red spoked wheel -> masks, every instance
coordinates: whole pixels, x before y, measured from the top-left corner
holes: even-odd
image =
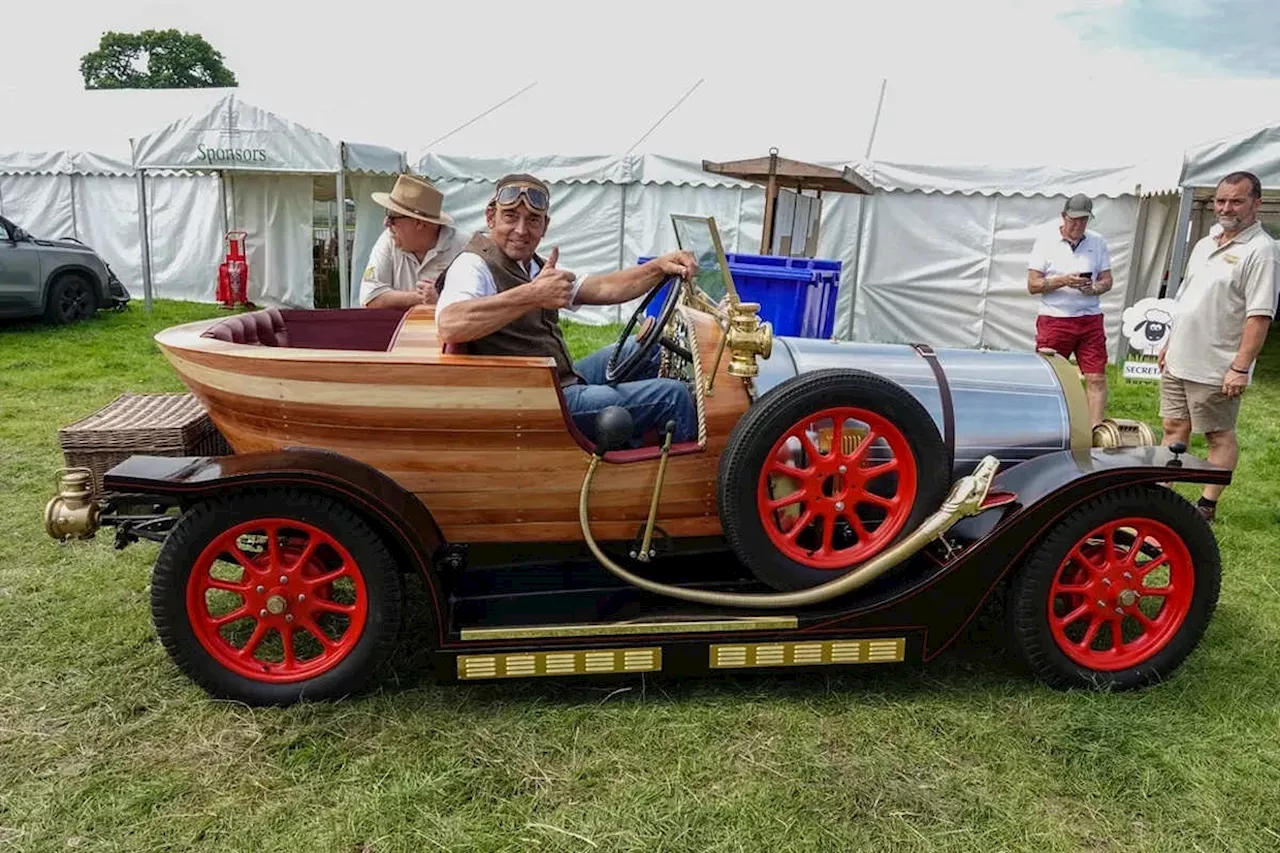
[[[284,488],[197,503],[187,510],[166,539],[153,572],[152,612],[158,635],[173,660],[191,678],[213,694],[254,704],[286,704],[302,699],[330,698],[355,692],[364,685],[394,644],[401,620],[402,583],[398,569],[379,536],[344,504],[322,495]]]
[[[779,384],[748,409],[730,435],[719,466],[718,502],[724,532],[739,559],[762,581],[777,590],[800,589],[828,582],[886,549],[914,529],[940,505],[952,481],[944,445],[931,415],[908,390],[885,378],[861,371],[837,369],[808,372]]]
[[[1066,656],[1081,666],[1103,671],[1121,670],[1141,664],[1166,647],[1186,620],[1194,596],[1195,574],[1185,542],[1167,525],[1151,519],[1125,518],[1103,524],[1080,539],[1063,560],[1048,593],[1049,620],[1055,641]]]
[[[809,414],[787,428],[770,449],[759,478],[757,500],[761,522],[775,548],[786,557],[812,569],[843,569],[878,553],[902,531],[914,506],[920,473],[908,439],[896,425],[875,411],[840,405]]]
[[[1020,569],[1011,586],[1010,617],[1015,649],[1035,673],[1056,687],[1079,686],[1125,688],[1141,686],[1168,676],[1198,644],[1216,605],[1220,582],[1220,557],[1211,529],[1191,504],[1169,489],[1131,487],[1100,496],[1072,511],[1049,532]]]
[[[228,529],[207,546],[196,561],[187,584],[187,613],[193,629],[204,648],[225,668],[247,678],[277,683],[303,680],[332,669],[353,650],[365,626],[368,610],[368,593],[358,562],[334,537],[314,525],[289,519],[270,518],[245,522]]]

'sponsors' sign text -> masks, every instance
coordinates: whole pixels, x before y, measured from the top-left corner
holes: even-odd
[[[262,148],[216,148],[206,146],[201,142],[197,147],[197,159],[210,164],[219,163],[265,163],[268,159],[267,150]]]

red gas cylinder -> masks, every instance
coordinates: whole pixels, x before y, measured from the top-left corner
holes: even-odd
[[[216,298],[226,308],[249,304],[247,299],[249,271],[245,250],[245,239],[247,235],[245,231],[230,231],[225,236],[227,251],[223,262],[219,267]]]

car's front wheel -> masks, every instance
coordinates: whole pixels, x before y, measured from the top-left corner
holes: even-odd
[[[65,274],[58,277],[51,286],[46,301],[45,318],[48,322],[59,325],[70,324],[93,316],[97,309],[97,299],[92,283],[83,276],[76,274]]]
[[[1136,688],[1167,678],[1195,648],[1206,629],[1217,602],[1221,572],[1218,546],[1207,523],[1190,503],[1168,488],[1134,488],[1104,494],[1076,508],[1049,530],[1014,577],[1009,600],[1010,627],[1016,651],[1032,672],[1053,687]]]

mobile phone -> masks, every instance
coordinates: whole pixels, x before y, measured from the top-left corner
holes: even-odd
[[[1090,272],[1083,272],[1077,274],[1084,278],[1091,280],[1093,274],[1090,270]]]

